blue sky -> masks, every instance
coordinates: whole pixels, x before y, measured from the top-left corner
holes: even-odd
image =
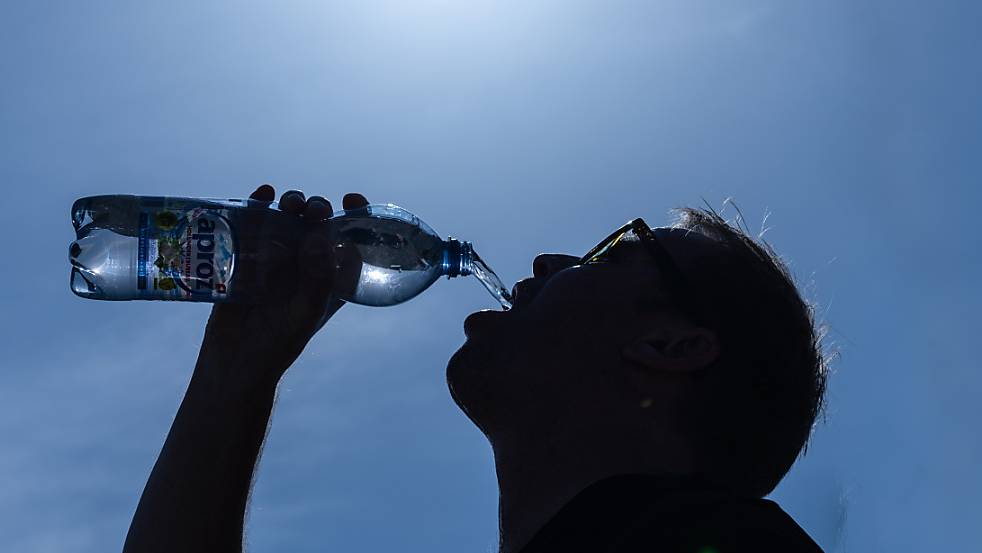
[[[12,244],[0,261],[0,340],[4,385],[0,387],[0,540],[5,551],[102,552],[120,549],[133,510],[190,375],[208,309],[201,305],[82,301],[68,291],[69,206],[76,197],[106,193],[239,197],[264,181],[337,199],[350,190],[413,210],[440,232],[472,241],[506,281],[526,276],[538,252],[583,252],[612,228],[635,216],[665,224],[669,208],[734,197],[755,230],[769,212],[767,238],[786,259],[830,329],[829,344],[838,351],[825,416],[810,449],[773,495],[828,551],[924,551],[977,546],[978,499],[982,492],[977,332],[982,268],[975,212],[982,199],[982,128],[979,5],[967,2],[631,1],[454,2],[444,1],[94,2],[3,2],[0,11],[0,173],[7,199],[0,230]],[[465,314],[494,305],[476,281],[441,282],[410,303],[390,309],[348,306],[318,335],[284,381],[253,498],[248,533],[250,551],[493,551],[496,540],[496,491],[490,448],[450,400],[444,384],[445,361],[461,342]]]

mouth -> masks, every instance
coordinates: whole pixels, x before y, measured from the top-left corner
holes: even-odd
[[[528,304],[536,297],[543,286],[544,282],[533,277],[521,280],[515,283],[511,292],[511,300],[513,305],[513,309],[519,309]]]
[[[510,299],[512,305],[511,309],[495,310],[488,309],[473,313],[464,320],[464,333],[469,338],[492,331],[503,322],[514,316],[516,312],[521,312],[536,296],[542,284],[533,278],[529,278],[518,281],[512,288]]]
[[[471,338],[478,335],[486,333],[500,324],[510,311],[494,310],[487,309],[475,312],[469,315],[464,322],[464,333],[467,338]]]

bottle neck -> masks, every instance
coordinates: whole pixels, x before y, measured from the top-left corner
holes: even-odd
[[[467,276],[472,274],[473,250],[471,243],[459,241],[453,238],[449,238],[444,244],[444,250],[442,266],[442,274],[446,275],[450,278],[461,276]]]

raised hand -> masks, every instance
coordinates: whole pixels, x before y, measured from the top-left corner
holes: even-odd
[[[338,255],[350,256],[353,252],[336,251],[330,237],[332,206],[328,200],[320,196],[305,197],[301,191],[291,190],[282,195],[278,204],[279,210],[296,218],[296,225],[287,226],[290,236],[283,236],[284,230],[262,234],[251,261],[260,267],[261,276],[252,275],[266,292],[259,302],[219,304],[214,307],[208,324],[203,348],[219,349],[236,358],[244,356],[250,360],[248,373],[241,377],[278,380],[303,349],[311,338],[344,303],[335,294],[337,281],[361,266],[354,260],[345,258],[345,273],[337,273]],[[262,185],[249,196],[254,201],[272,203],[276,192],[271,185]],[[347,210],[365,207],[369,202],[360,194],[346,194],[343,199],[343,207]]]

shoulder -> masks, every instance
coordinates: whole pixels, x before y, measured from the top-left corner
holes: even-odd
[[[640,515],[622,536],[617,545],[611,549],[611,553],[671,552],[686,553],[764,553],[769,552],[794,553],[822,553],[821,549],[796,522],[773,501],[758,499],[726,498],[695,498],[673,505],[658,505]]]

